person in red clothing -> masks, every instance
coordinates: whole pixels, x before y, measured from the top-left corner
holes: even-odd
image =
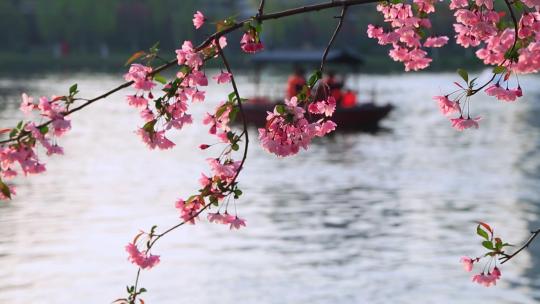
[[[297,95],[302,89],[305,84],[306,86],[306,80],[304,76],[304,70],[300,67],[296,67],[294,72],[293,75],[289,76],[287,83],[287,89],[286,94],[288,99],[289,99]]]
[[[343,95],[343,99],[340,105],[344,108],[351,108],[355,106],[357,102],[356,93],[356,92],[351,90],[347,90]]]

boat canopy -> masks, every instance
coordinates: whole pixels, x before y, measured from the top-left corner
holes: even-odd
[[[279,63],[288,64],[292,63],[299,64],[319,64],[322,58],[323,51],[299,50],[284,50],[272,50],[266,51],[256,54],[251,57],[252,62],[257,65],[274,64]],[[329,51],[327,58],[327,63],[353,65],[357,66],[363,64],[363,59],[356,53],[350,50],[344,49],[334,49]]]

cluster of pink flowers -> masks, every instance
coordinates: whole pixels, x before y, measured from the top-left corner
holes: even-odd
[[[301,148],[306,149],[314,137],[321,137],[335,130],[336,125],[332,120],[321,119],[316,122],[310,123],[305,116],[305,110],[298,105],[297,97],[293,97],[289,100],[285,100],[285,104],[276,106],[273,112],[268,112],[267,119],[267,123],[265,128],[259,128],[259,138],[264,149],[279,156],[287,156],[297,154]],[[308,108],[313,114],[318,114],[325,113],[326,116],[331,116],[335,108],[335,100],[330,98],[325,101],[320,101],[310,105]]]
[[[519,86],[515,89],[509,89],[508,86],[506,88],[502,88],[499,83],[496,83],[487,88],[485,91],[487,95],[496,97],[499,100],[510,102],[516,101],[516,99],[522,96],[522,91],[520,86]]]
[[[226,212],[222,214],[218,211],[219,212],[212,213],[208,213],[208,218],[209,222],[220,224],[229,225],[231,230],[234,229],[239,229],[246,226],[246,220],[229,214]]]
[[[0,187],[2,190],[0,193],[0,199],[4,200],[9,198],[16,193],[14,185],[7,185],[1,180],[10,180],[14,178],[18,175],[18,169],[25,175],[36,174],[43,173],[46,169],[45,164],[41,162],[37,150],[36,143],[43,147],[48,156],[64,153],[63,148],[57,144],[57,138],[62,136],[71,129],[71,121],[64,116],[67,111],[67,96],[54,96],[50,99],[46,97],[40,97],[36,104],[33,98],[23,93],[20,109],[26,116],[30,116],[35,110],[37,116],[49,118],[50,124],[39,126],[34,122],[25,122],[21,121],[16,128],[6,130],[5,133],[9,132],[11,138],[19,137],[19,140],[0,145]]]
[[[180,49],[176,50],[178,64],[182,67],[176,79],[163,87],[164,96],[155,100],[153,108],[148,101],[154,97],[151,91],[155,84],[151,76],[152,68],[137,64],[133,64],[129,71],[125,76],[126,81],[134,81],[133,87],[139,91],[135,94],[127,97],[128,104],[141,110],[140,115],[146,124],[136,132],[150,148],[168,149],[174,147],[174,143],[166,138],[166,131],[173,129],[180,129],[192,123],[192,117],[188,112],[188,102],[204,102],[206,95],[202,88],[208,86],[208,78],[202,70],[205,58],[204,53],[196,50],[190,41],[185,41]],[[218,83],[226,83],[230,77],[226,72],[215,76]],[[221,47],[226,47],[226,40],[223,36],[219,41]],[[158,124],[158,120],[164,120],[163,124]],[[215,49],[215,43],[210,46]],[[163,126],[160,130],[157,126]]]
[[[479,274],[477,274],[472,277],[472,281],[484,286],[488,287],[496,285],[497,280],[499,280],[501,276],[501,270],[496,266],[491,270],[485,271]],[[473,259],[469,257],[462,257],[460,260],[466,272],[471,272],[475,263],[479,261],[479,258]]]
[[[443,115],[447,116],[454,113],[459,113],[459,117],[454,118],[450,118],[451,126],[457,130],[462,131],[466,129],[473,128],[478,129],[479,125],[478,123],[481,119],[481,117],[477,117],[471,118],[470,114],[465,115],[468,118],[464,118],[464,114],[461,107],[460,103],[460,99],[451,100],[449,95],[442,96],[435,96],[434,98],[437,102],[440,110]],[[467,98],[465,102],[468,102]]]
[[[515,55],[506,53],[514,46],[516,33],[512,25],[501,26],[501,22],[506,12],[494,10],[493,0],[482,1],[478,0],[471,6],[468,1],[462,1],[452,0],[450,9],[456,9],[454,14],[457,22],[454,26],[456,33],[456,42],[464,47],[476,47],[484,42],[484,46],[476,51],[476,55],[487,65],[502,65],[510,71],[521,73],[532,73],[540,71],[540,15],[535,1],[522,2],[531,9],[536,9],[536,13],[524,10],[518,23],[518,31],[517,35],[520,43],[516,48]]]
[[[379,44],[384,45],[392,45],[389,55],[395,61],[403,62],[406,71],[423,69],[429,66],[432,59],[428,57],[424,47],[435,48],[444,46],[448,41],[448,37],[442,36],[428,37],[422,44],[422,30],[431,28],[431,21],[425,17],[435,11],[434,4],[436,0],[414,0],[414,10],[412,5],[404,3],[382,3],[377,6],[377,10],[383,14],[385,22],[391,26],[391,30],[386,32],[384,28],[375,26],[370,24],[367,31],[368,37],[377,39]]]
[[[155,266],[160,262],[160,258],[158,255],[154,255],[150,254],[146,251],[140,251],[135,244],[129,243],[125,248],[128,254],[128,260],[143,269],[149,269]]]

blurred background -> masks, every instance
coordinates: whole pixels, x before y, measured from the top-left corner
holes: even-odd
[[[158,41],[164,51],[172,51],[180,46],[184,40],[201,39],[215,30],[215,26],[206,26],[197,32],[192,29],[192,12],[202,10],[212,23],[233,15],[240,20],[254,15],[258,4],[256,0],[52,0],[45,1],[33,0],[1,0],[0,5],[0,40],[0,70],[22,71],[33,70],[57,70],[81,68],[111,71],[118,70],[131,54],[142,49],[147,49]],[[315,49],[326,44],[336,21],[332,17],[340,14],[337,9],[272,21],[268,21],[264,31],[264,41],[269,48],[290,48]],[[342,39],[336,43],[338,47],[347,47],[369,55],[370,59],[363,68],[367,71],[402,71],[401,65],[389,60],[386,52],[365,34],[367,23],[381,24],[380,15],[374,12],[374,4],[351,8],[341,34],[355,39]],[[479,66],[472,50],[466,50],[452,43],[447,47],[436,51],[432,55],[436,59],[432,66],[434,70],[453,69],[458,61]],[[452,15],[445,3],[439,3],[437,17],[432,19],[434,33],[452,36]],[[318,2],[314,1],[272,0],[267,3],[267,11],[275,11]],[[240,34],[230,36],[239,40]],[[243,58],[233,56],[235,61]]]
[[[376,132],[341,132],[318,141],[297,156],[281,159],[264,152],[254,139],[240,183],[245,195],[237,201],[238,215],[247,219],[248,228],[232,232],[223,226],[201,222],[172,233],[154,248],[163,261],[157,268],[142,273],[141,285],[150,291],[143,297],[147,303],[458,303],[538,303],[540,299],[540,242],[531,247],[502,268],[502,278],[496,287],[486,288],[473,284],[458,262],[461,255],[481,255],[480,239],[475,235],[475,220],[489,222],[504,239],[517,244],[527,239],[529,230],[540,227],[540,89],[538,76],[520,77],[525,96],[514,104],[500,102],[481,94],[474,98],[472,112],[483,117],[480,129],[457,133],[440,113],[431,97],[452,90],[456,67],[480,67],[471,50],[458,49],[453,42],[437,54],[432,69],[421,73],[402,73],[403,66],[393,63],[384,50],[365,36],[366,23],[380,21],[373,6],[353,8],[336,47],[354,49],[365,61],[359,72],[347,76],[345,85],[358,91],[360,104],[375,94],[377,104],[391,103],[395,107]],[[200,172],[209,172],[204,159],[214,156],[217,150],[198,151],[198,144],[215,142],[201,125],[202,117],[228,95],[230,87],[211,83],[205,103],[190,106],[195,123],[172,136],[178,146],[168,151],[149,151],[133,132],[142,123],[136,110],[128,106],[123,97],[132,91],[120,92],[72,116],[73,131],[59,141],[67,155],[47,159],[48,173],[16,180],[18,194],[12,202],[0,204],[0,303],[109,303],[125,294],[125,286],[132,283],[136,273],[123,248],[139,230],[158,224],[161,230],[179,221],[173,202],[194,192]],[[9,127],[24,117],[18,110],[22,91],[34,96],[63,94],[76,82],[83,97],[92,97],[123,83],[124,63],[131,53],[160,41],[166,59],[186,39],[200,40],[214,29],[209,26],[195,33],[191,21],[194,10],[204,11],[211,21],[237,14],[241,18],[255,14],[255,1],[170,1],[76,0],[20,1],[0,0],[0,127]],[[334,28],[336,10],[265,23],[263,38],[267,47],[322,51]],[[262,83],[256,84],[249,57],[235,52],[240,36],[230,35],[229,42],[242,96],[251,97],[263,92],[278,96],[284,92],[290,65],[282,73],[262,70]],[[444,8],[433,20],[438,32],[452,36],[450,15]],[[269,1],[267,11],[279,10],[315,1]],[[222,67],[217,63],[206,73],[213,76]],[[490,73],[479,69],[474,73],[487,80]],[[249,134],[255,139],[258,131],[252,127]]]

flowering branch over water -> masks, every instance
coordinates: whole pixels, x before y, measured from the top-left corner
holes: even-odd
[[[245,164],[250,141],[241,97],[234,74],[223,50],[228,44],[226,35],[238,30],[244,31],[239,45],[244,53],[251,54],[263,51],[265,46],[262,40],[263,21],[334,8],[341,8],[339,21],[323,53],[319,70],[314,72],[297,95],[276,106],[266,117],[266,125],[258,130],[261,145],[266,151],[283,157],[297,154],[301,149],[307,149],[314,138],[326,136],[338,127],[332,118],[337,102],[329,93],[322,79],[327,57],[343,25],[347,10],[353,6],[377,2],[373,0],[337,0],[270,13],[264,13],[265,1],[261,0],[256,15],[239,22],[232,17],[218,21],[216,31],[197,46],[186,40],[176,52],[176,58],[158,66],[152,64],[154,59],[160,59],[158,45],[136,53],[128,60],[129,70],[124,76],[126,82],[111,90],[91,99],[81,98],[76,84],[63,96],[39,97],[38,101],[23,93],[20,110],[30,117],[38,115],[46,118],[45,122],[21,121],[13,128],[0,130],[7,138],[0,140],[0,199],[10,199],[15,193],[15,188],[3,181],[14,178],[20,173],[25,175],[42,173],[46,169],[37,152],[37,146],[43,146],[47,156],[64,153],[57,140],[71,129],[70,115],[125,88],[132,87],[136,92],[125,97],[127,104],[139,110],[142,124],[135,132],[150,149],[172,149],[176,144],[167,138],[168,134],[193,123],[189,108],[195,104],[204,102],[209,81],[205,71],[205,63],[216,58],[222,59],[225,70],[211,77],[218,85],[231,82],[232,92],[214,110],[206,114],[202,122],[216,138],[217,144],[200,143],[199,149],[222,148],[216,157],[206,159],[211,173],[201,173],[198,191],[186,199],[178,199],[175,204],[182,221],[160,233],[155,225],[148,231],[140,231],[125,248],[131,262],[138,266],[135,283],[127,287],[128,297],[116,300],[117,303],[135,303],[146,290],[139,287],[142,270],[150,269],[160,263],[160,256],[152,252],[155,243],[169,233],[186,224],[196,224],[201,214],[213,207],[218,209],[207,214],[207,221],[228,226],[231,230],[246,227],[246,220],[238,216],[236,202],[242,194],[237,180]],[[459,68],[458,73],[465,83],[455,83],[458,89],[446,95],[435,97],[443,114],[459,113],[459,117],[450,119],[452,126],[458,130],[479,127],[480,117],[471,117],[471,98],[482,90],[488,95],[507,102],[513,102],[523,95],[517,74],[537,73],[540,69],[540,0],[504,1],[506,11],[498,11],[492,0],[449,0],[449,6],[456,18],[455,33],[456,43],[464,47],[480,47],[475,53],[486,65],[494,65],[492,78],[482,84],[478,84],[477,78],[470,79],[467,71]],[[432,33],[430,15],[435,13],[435,0],[397,0],[378,3],[377,10],[383,17],[383,26],[368,25],[367,36],[376,39],[379,44],[390,46],[389,56],[394,60],[403,63],[405,71],[415,71],[427,68],[431,62],[428,50],[446,45],[450,38]],[[530,239],[519,249],[512,254],[505,253],[504,248],[510,245],[495,237],[491,226],[480,222],[476,231],[484,240],[481,244],[490,251],[480,258],[463,258],[462,262],[468,271],[483,258],[490,258],[483,272],[472,279],[487,286],[494,285],[501,275],[497,265],[497,256],[503,264],[520,253],[540,234],[540,230],[533,231]],[[202,28],[208,19],[198,10],[192,18],[195,29]],[[234,131],[230,125],[239,115],[242,120],[242,132]],[[177,74],[169,80],[159,74],[163,71],[176,68]],[[241,160],[234,160],[234,152],[239,150],[243,141],[244,147]],[[509,89],[509,82],[514,75],[517,87]]]
[[[477,283],[486,287],[494,286],[500,278],[502,274],[497,264],[498,259],[501,265],[512,259],[529,246],[540,232],[540,229],[531,232],[530,238],[518,249],[511,254],[505,253],[505,248],[513,246],[511,244],[504,242],[501,238],[494,235],[494,229],[486,223],[480,222],[477,226],[476,233],[483,239],[482,244],[483,248],[489,251],[479,257],[473,258],[465,256],[461,258],[460,262],[463,264],[464,269],[468,272],[472,271],[475,263],[479,263],[483,258],[487,259],[480,273],[473,276],[472,281]]]

